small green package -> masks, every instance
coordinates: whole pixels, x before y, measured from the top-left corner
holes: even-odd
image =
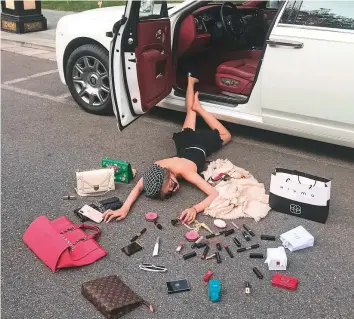
[[[128,184],[134,177],[133,171],[131,167],[131,164],[125,161],[116,160],[107,158],[103,158],[101,164],[102,168],[113,168],[114,172],[115,182],[127,183]]]

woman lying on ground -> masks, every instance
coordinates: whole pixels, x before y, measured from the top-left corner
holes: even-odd
[[[174,133],[173,138],[176,148],[178,154],[174,157],[160,160],[154,163],[144,174],[132,190],[124,204],[120,209],[114,211],[110,210],[104,212],[104,221],[108,222],[114,219],[119,221],[125,218],[128,214],[131,207],[138,197],[144,191],[147,197],[156,197],[162,199],[168,198],[179,190],[179,186],[178,179],[182,178],[196,186],[208,196],[205,199],[191,207],[184,210],[179,217],[183,223],[190,223],[194,221],[197,214],[203,211],[207,208],[218,195],[217,191],[199,175],[203,170],[207,156],[215,152],[231,140],[231,134],[214,116],[206,111],[201,105],[198,97],[199,93],[194,91],[194,85],[199,81],[189,75],[186,99],[186,107],[187,111],[185,120],[181,132]],[[210,128],[210,130],[203,132],[195,132],[197,114],[201,116]]]

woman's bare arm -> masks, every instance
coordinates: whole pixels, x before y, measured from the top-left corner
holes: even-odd
[[[132,190],[121,208],[117,210],[111,211],[113,210],[107,210],[104,214],[104,221],[108,222],[115,218],[117,219],[117,221],[124,219],[128,214],[130,210],[131,207],[138,198],[142,192],[143,190],[143,179],[141,178]]]
[[[204,211],[213,201],[218,196],[218,192],[196,172],[189,172],[181,175],[187,181],[191,183],[197,187],[206,194],[208,195],[204,200],[193,206],[193,207],[197,212],[198,213]]]

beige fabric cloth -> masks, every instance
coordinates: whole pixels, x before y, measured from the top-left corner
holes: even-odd
[[[227,181],[222,181],[214,187],[218,191],[219,195],[203,213],[215,218],[228,219],[234,219],[242,217],[248,217],[252,218],[257,222],[266,216],[271,209],[268,204],[269,200],[269,196],[265,194],[265,189],[264,184],[260,183],[247,171],[234,165],[228,159],[219,159],[209,164],[207,170],[203,172],[204,177],[207,182],[210,177],[215,177],[221,173],[225,173],[233,177]]]

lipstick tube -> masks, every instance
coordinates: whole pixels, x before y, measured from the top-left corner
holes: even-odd
[[[224,236],[226,237],[234,233],[236,231],[234,229],[230,229],[224,232]]]
[[[208,270],[208,271],[205,275],[203,279],[205,281],[203,282],[208,282],[212,276],[213,274],[214,273],[210,270]]]
[[[217,263],[221,263],[222,262],[221,257],[219,252],[217,252],[215,253],[216,257]]]
[[[233,240],[237,247],[241,247],[241,244],[239,240],[235,237],[234,236]]]
[[[185,254],[182,256],[184,260],[186,260],[196,256],[198,254],[194,251],[186,254]]]
[[[244,238],[246,241],[250,241],[250,237],[248,235],[246,231],[242,230],[242,234]]]
[[[276,237],[271,235],[262,235],[260,236],[261,240],[265,240],[274,241],[276,240]]]
[[[243,227],[253,238],[255,236],[254,232],[250,229],[244,224],[243,223]]]
[[[258,270],[259,269],[255,267],[254,266],[253,271],[259,279],[263,279],[263,274]]]
[[[208,246],[209,245],[205,246],[205,248],[201,256],[202,261],[203,260],[206,259],[206,256],[209,251],[210,247]]]
[[[230,257],[230,258],[234,258],[234,256],[231,251],[230,248],[226,245],[224,245],[225,250],[226,250]]]

